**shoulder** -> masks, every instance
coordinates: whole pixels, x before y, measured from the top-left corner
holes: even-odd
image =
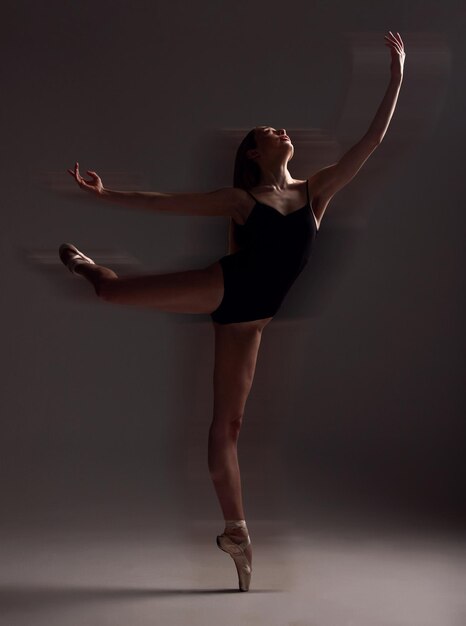
[[[249,213],[255,205],[255,201],[248,191],[238,187],[233,187],[229,188],[229,200],[231,216],[235,222],[241,225],[245,222]]]
[[[328,176],[330,176],[333,165],[330,165],[315,172],[310,176],[306,180],[308,187],[310,200],[315,219],[316,219],[318,229],[320,229],[320,225],[324,214],[329,203],[333,195],[328,193]]]
[[[310,196],[315,199],[322,196],[324,189],[324,177],[322,174],[322,169],[310,175],[307,179],[300,181],[303,184],[307,184]]]

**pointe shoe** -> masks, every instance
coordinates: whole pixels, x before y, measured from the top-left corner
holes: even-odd
[[[250,538],[248,533],[246,540],[238,544],[233,541],[226,533],[217,536],[217,544],[220,549],[229,554],[234,560],[238,575],[240,591],[248,591],[249,589],[252,571],[250,564],[244,552],[245,548],[251,543]]]
[[[59,255],[61,260],[68,268],[72,273],[76,275],[80,275],[75,270],[76,266],[83,263],[94,264],[96,263],[90,258],[86,256],[81,252],[73,245],[69,243],[63,243],[59,249]]]

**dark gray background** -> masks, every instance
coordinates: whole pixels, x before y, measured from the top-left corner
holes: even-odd
[[[24,2],[2,1],[1,34],[2,66],[2,225],[1,229],[2,313],[1,525],[152,525],[180,520],[222,518],[207,471],[207,434],[212,412],[213,329],[208,316],[182,315],[112,305],[97,299],[86,281],[73,277],[58,261],[58,246],[68,240],[88,254],[137,259],[131,271],[168,272],[204,266],[227,253],[227,219],[161,215],[96,201],[79,189],[66,171],[78,159],[82,171],[95,169],[109,188],[166,191],[207,191],[232,184],[234,149],[219,161],[220,130],[245,130],[263,123],[286,128],[291,137],[307,130],[327,140],[309,144],[307,176],[328,163],[329,145],[337,146],[337,158],[365,133],[388,86],[390,55],[382,36],[389,30],[401,32],[408,55],[398,105],[385,140],[354,180],[332,200],[324,217],[313,257],[275,320],[264,332],[254,386],[248,401],[239,447],[247,518],[282,519],[305,525],[367,516],[464,529],[464,229],[464,46],[465,8],[461,2],[178,2]]]

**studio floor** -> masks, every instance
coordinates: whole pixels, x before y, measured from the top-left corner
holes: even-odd
[[[162,530],[149,530],[138,527],[123,530],[62,528],[26,530],[15,528],[4,529],[1,534],[0,571],[1,580],[0,601],[2,626],[152,626],[262,625],[273,626],[463,626],[466,622],[466,544],[452,535],[427,535],[420,532],[370,532],[360,528],[346,533],[317,529],[304,531],[278,524],[274,525],[257,520],[248,522],[254,549],[252,586],[248,593],[238,592],[236,572],[232,559],[216,547],[215,535],[223,530],[211,522],[199,521]]]

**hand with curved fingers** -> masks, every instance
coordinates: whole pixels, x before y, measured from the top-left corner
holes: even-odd
[[[93,179],[90,181],[85,181],[81,176],[79,172],[79,164],[77,161],[75,164],[74,171],[68,168],[67,170],[75,179],[81,188],[92,193],[101,194],[104,188],[101,178],[94,172],[87,170],[87,174]]]
[[[392,76],[402,77],[404,65],[405,57],[404,45],[401,37],[397,31],[396,36],[389,30],[389,35],[383,35],[388,40],[384,43],[391,48],[391,72]]]

